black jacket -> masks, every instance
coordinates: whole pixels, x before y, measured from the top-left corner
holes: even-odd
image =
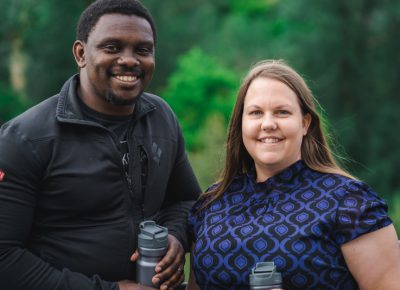
[[[112,289],[116,285],[108,282],[135,278],[134,265],[128,260],[136,248],[137,224],[144,219],[154,219],[168,228],[170,233],[177,237],[187,250],[186,219],[188,211],[197,197],[200,189],[186,156],[181,131],[177,121],[169,106],[161,98],[144,92],[136,104],[135,115],[128,135],[130,158],[129,178],[125,174],[118,145],[112,132],[98,124],[83,119],[76,95],[78,76],[74,76],[66,82],[60,93],[44,101],[2,126],[0,133],[0,289],[48,290],[63,289]]]

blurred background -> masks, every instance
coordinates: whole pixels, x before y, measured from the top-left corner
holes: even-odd
[[[319,101],[331,141],[340,162],[355,175],[372,186],[388,202],[391,215],[400,234],[400,133],[399,94],[400,88],[400,1],[388,0],[143,0],[155,18],[158,31],[156,51],[156,72],[149,91],[158,94],[167,100],[176,113],[182,125],[191,162],[204,190],[217,178],[224,159],[224,143],[228,121],[240,81],[251,65],[262,59],[284,59],[303,75]],[[75,25],[82,10],[92,1],[78,0],[1,0],[0,8],[0,124],[57,92],[68,77],[77,72],[71,50],[75,35]]]

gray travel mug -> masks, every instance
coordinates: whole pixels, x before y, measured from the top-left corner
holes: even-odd
[[[155,268],[158,262],[162,259],[165,254],[167,250],[168,242],[167,235],[168,237],[168,229],[164,227],[158,225],[153,221],[145,221],[140,223],[140,232],[138,236],[138,245],[139,257],[136,264],[136,282],[148,286],[155,287],[152,282],[152,278],[155,274]]]
[[[250,273],[249,278],[250,290],[254,290],[280,289],[283,290],[282,285],[282,278],[280,273],[276,271],[276,268],[274,262],[261,262],[256,264],[255,268],[253,268],[251,274]]]

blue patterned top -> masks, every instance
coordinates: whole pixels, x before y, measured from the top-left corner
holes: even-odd
[[[200,200],[196,203],[189,218],[189,228],[194,240],[193,267],[197,282],[201,289],[249,289],[248,282],[249,273],[256,263],[263,261],[274,261],[278,271],[282,273],[283,285],[286,290],[305,289],[332,289],[351,290],[359,288],[347,267],[340,249],[341,245],[366,233],[374,231],[392,223],[387,214],[387,205],[373,190],[364,183],[338,175],[321,173],[308,168],[303,161],[298,161],[280,173],[264,182],[257,183],[253,172],[236,177],[227,191],[221,197],[199,213],[194,214],[205,200]]]

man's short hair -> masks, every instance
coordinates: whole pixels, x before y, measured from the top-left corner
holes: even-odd
[[[102,16],[106,14],[110,14],[117,13],[115,14],[134,15],[146,19],[149,23],[151,27],[153,33],[154,43],[156,40],[156,30],[155,26],[154,21],[149,11],[143,5],[140,1],[136,0],[97,0],[91,4],[85,9],[81,15],[77,26],[76,33],[76,40],[87,42],[90,33],[93,29],[100,18]]]

